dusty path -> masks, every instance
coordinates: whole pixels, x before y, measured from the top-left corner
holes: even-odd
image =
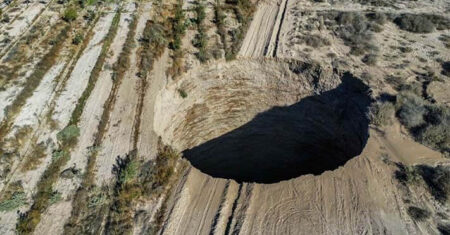
[[[276,34],[278,32],[280,23],[278,19],[281,10],[282,13],[282,7],[281,2],[285,2],[285,0],[282,1],[278,0],[277,1],[273,0],[274,1],[264,1],[260,3],[244,40],[241,48],[239,52],[239,57],[249,57],[272,56],[273,38]]]
[[[167,223],[164,227],[163,234],[209,234],[212,230],[215,216],[221,204],[227,180],[215,179],[204,175],[196,169],[192,169],[192,170],[187,177],[185,184],[181,186],[180,199],[176,201],[169,215],[169,219]]]
[[[160,58],[154,63],[154,68],[148,77],[149,81],[148,87],[146,93],[140,127],[141,127],[138,143],[138,154],[146,160],[154,159],[157,153],[157,144],[158,137],[154,130],[154,110],[155,102],[157,94],[167,83],[166,79],[166,71],[168,67],[168,63],[169,55],[167,49]]]

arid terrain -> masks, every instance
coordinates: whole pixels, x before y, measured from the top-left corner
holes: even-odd
[[[0,7],[0,234],[335,234],[450,234],[450,0],[140,0],[3,0]]]

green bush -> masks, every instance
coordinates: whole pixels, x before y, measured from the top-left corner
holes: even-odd
[[[171,19],[172,23],[172,35],[173,39],[170,45],[171,49],[176,50],[177,50],[181,49],[182,37],[185,33],[186,27],[185,14],[183,9],[182,8],[183,4],[181,0],[180,2],[176,4],[175,9],[174,17]]]
[[[23,192],[14,192],[11,197],[7,199],[0,202],[0,212],[4,212],[11,211],[21,206],[26,204],[26,194]]]
[[[205,48],[207,45],[207,37],[205,33],[203,32],[199,32],[199,33],[195,35],[193,40],[192,41],[193,46],[197,48]]]
[[[195,6],[194,10],[196,14],[196,18],[195,21],[198,25],[202,24],[204,20],[206,17],[204,1],[202,0],[201,1],[200,0],[196,6]]]
[[[9,15],[5,14],[7,15],[4,15],[1,21],[4,23],[9,23],[10,22],[10,18]]]
[[[136,175],[137,177],[138,163],[134,160],[133,160],[129,162],[125,168],[121,173],[119,177],[119,179],[122,183],[122,184],[130,182],[135,179]]]
[[[84,16],[83,17],[86,21],[91,22],[95,19],[96,15],[96,14],[94,10],[88,10]]]
[[[72,42],[75,46],[76,45],[80,44],[83,40],[83,35],[79,33],[77,33],[72,40]]]
[[[57,134],[57,137],[58,141],[63,142],[70,142],[77,138],[80,134],[80,132],[79,128],[75,125],[70,125],[66,127]]]
[[[65,10],[63,14],[63,18],[66,22],[70,22],[74,21],[77,17],[78,16],[76,8],[70,7]]]
[[[178,91],[179,95],[183,98],[186,98],[188,96],[186,92],[187,91],[185,91],[182,89],[178,89]]]
[[[69,153],[63,150],[56,150],[58,151],[54,151],[52,154],[52,160],[55,161],[60,159],[61,158],[70,156],[69,155]]]
[[[197,33],[192,41],[193,46],[197,48],[198,48],[199,51],[195,54],[198,60],[203,63],[209,60],[211,56],[207,49],[208,45],[208,38],[204,24],[204,21],[206,17],[205,8],[203,0],[198,2],[198,3],[194,9],[196,13],[196,17],[195,21],[197,26],[197,29],[198,33]]]
[[[62,194],[60,192],[56,191],[54,191],[51,196],[49,200],[49,204],[52,205],[50,204],[54,204],[58,202],[62,199]]]

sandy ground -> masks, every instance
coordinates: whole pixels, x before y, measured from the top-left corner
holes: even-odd
[[[154,65],[154,69],[149,76],[149,83],[144,102],[143,111],[142,116],[145,118],[141,118],[141,128],[138,143],[138,148],[139,154],[144,160],[153,159],[157,153],[157,141],[158,137],[153,128],[154,126],[154,108],[158,91],[162,89],[167,82],[165,72],[167,68],[168,63],[167,63],[169,55],[167,49],[166,52],[162,55],[160,59],[156,61]]]
[[[4,53],[8,50],[9,46],[15,43],[17,37],[18,37],[28,30],[36,20],[46,8],[48,4],[43,4],[36,1],[29,6],[18,19],[13,21],[0,36],[0,41],[4,42],[2,41],[7,37],[11,40],[11,44],[5,43],[7,44],[0,44],[0,54],[3,58]]]
[[[268,56],[272,56],[271,51],[269,51],[269,47],[273,47],[272,42],[273,44],[273,38],[276,34],[278,32],[279,22],[277,19],[283,10],[280,5],[280,1],[263,1],[258,7],[248,31],[244,40],[240,51],[238,56],[245,57],[253,57]],[[282,1],[283,3],[286,1]]]
[[[335,171],[325,173],[319,176],[308,175],[274,184],[244,184],[237,190],[237,184],[233,181],[222,179],[215,179],[201,173],[195,169],[191,169],[184,184],[178,186],[177,197],[163,231],[166,234],[223,234],[224,229],[231,233],[236,232],[243,234],[275,234],[279,233],[292,234],[359,234],[363,233],[377,234],[383,231],[394,234],[407,234],[419,231],[426,233],[434,233],[433,228],[426,226],[422,228],[413,223],[405,213],[406,206],[402,200],[402,193],[398,187],[397,183],[391,179],[394,167],[386,165],[380,157],[385,151],[383,146],[389,144],[395,147],[395,151],[388,147],[389,157],[393,160],[409,159],[411,152],[420,153],[421,158],[429,160],[435,157],[438,162],[443,160],[438,154],[410,140],[385,139],[372,131],[368,143],[363,153]],[[233,204],[235,208],[233,214],[229,211]],[[381,146],[379,138],[383,141]]]
[[[107,131],[97,158],[96,165],[97,172],[96,177],[96,184],[99,185],[110,182],[113,176],[112,172],[112,168],[116,161],[116,157],[120,156],[123,157],[132,150],[133,132],[133,124],[135,120],[135,115],[139,94],[138,89],[139,81],[137,76],[138,68],[136,65],[138,61],[137,46],[132,51],[130,57],[130,68],[125,74],[118,91],[117,98],[111,113]],[[140,39],[146,23],[150,16],[151,3],[146,3],[142,8],[142,13],[138,19],[135,38],[136,43]]]
[[[94,32],[104,36],[100,37],[92,37],[97,39],[94,43],[90,43],[81,57],[67,83],[65,89],[57,99],[55,110],[53,117],[58,117],[59,125],[64,126],[69,122],[70,115],[75,107],[75,105],[65,105],[63,108],[63,102],[76,102],[85,87],[91,71],[97,59],[101,49],[101,44],[98,44],[108,31],[114,15],[112,12],[102,17],[94,28]],[[46,155],[48,156],[42,162],[37,169],[25,172],[18,172],[10,177],[9,182],[13,182],[19,180],[23,182],[24,191],[26,192],[28,197],[31,198],[34,189],[40,177],[50,162],[51,160],[51,153],[54,146],[51,144],[47,146]],[[39,136],[37,142],[46,141],[52,136],[56,136],[56,133],[60,130],[55,130],[51,131],[47,130],[40,130],[35,135]],[[14,232],[15,224],[18,215],[16,213],[15,217],[11,219],[12,224],[2,223],[2,228],[6,229],[10,232]],[[64,113],[64,115],[59,115],[62,109],[71,113],[70,114]],[[86,54],[92,56],[87,58]],[[92,51],[96,52],[93,55]]]
[[[143,103],[142,117],[136,117],[141,83],[138,78],[139,46],[134,47],[130,55],[130,65],[117,92],[115,101],[95,165],[95,184],[99,186],[113,183],[112,168],[118,156],[124,157],[133,147],[133,135],[137,120],[141,121],[137,145],[138,155],[143,160],[153,160],[157,152],[157,140],[160,135],[163,141],[181,151],[196,146],[246,124],[258,114],[275,106],[291,105],[321,89],[327,90],[336,87],[340,81],[333,74],[331,66],[323,65],[317,82],[312,76],[294,75],[282,58],[311,59],[327,64],[332,62],[325,54],[333,51],[337,56],[348,59],[350,70],[358,74],[368,71],[381,76],[394,72],[386,68],[393,62],[381,61],[376,68],[367,68],[359,57],[347,56],[349,48],[329,30],[316,32],[332,41],[331,45],[305,55],[306,46],[291,42],[293,36],[303,34],[296,29],[307,17],[298,15],[300,11],[316,12],[333,9],[341,11],[367,11],[373,7],[343,1],[328,3],[316,3],[304,0],[266,0],[260,2],[237,59],[231,62],[213,61],[203,65],[192,61],[194,55],[186,55],[189,71],[177,80],[168,79],[165,73],[170,61],[168,49],[156,62],[149,76]],[[409,206],[418,205],[427,208],[434,215],[438,213],[449,214],[447,206],[435,202],[424,188],[412,187],[408,192],[392,177],[396,168],[392,162],[401,162],[407,165],[424,164],[450,164],[441,154],[414,141],[399,123],[395,122],[384,128],[370,127],[367,143],[361,153],[336,169],[317,176],[309,174],[271,184],[239,183],[230,179],[214,178],[190,166],[176,182],[170,194],[147,201],[140,200],[134,210],[144,212],[144,217],[135,216],[134,234],[143,234],[154,220],[154,216],[167,196],[168,201],[161,234],[437,234],[435,218],[422,222],[414,222],[406,212]],[[15,128],[33,126],[32,141],[52,143],[57,132],[67,124],[78,99],[86,87],[91,72],[100,54],[103,39],[110,27],[115,12],[111,11],[100,18],[93,30],[94,34],[78,61],[72,61],[75,66],[67,81],[54,81],[58,74],[66,72],[63,61],[58,61],[44,78],[15,121]],[[110,48],[109,55],[81,116],[79,141],[64,169],[75,167],[84,173],[89,152],[98,129],[104,103],[110,94],[113,83],[111,66],[117,61],[128,33],[128,24],[135,10],[133,4],[129,4],[121,17],[117,34]],[[73,193],[80,186],[81,176],[68,179],[60,177],[53,187],[62,194],[62,199],[45,210],[34,234],[63,234],[65,221],[71,216]],[[374,38],[382,51],[390,53],[390,46],[398,46],[396,36],[401,35],[414,39],[410,69],[418,69],[420,64],[418,57],[429,57],[430,45],[441,51],[441,57],[449,61],[449,53],[437,39],[441,32],[423,36],[406,33],[397,29],[392,23],[387,23],[383,31]],[[54,145],[48,144],[46,157],[37,169],[23,173],[18,171],[8,176],[7,182],[22,180],[29,203],[17,209],[23,212],[32,204],[31,198],[38,180],[49,163]],[[434,2],[394,2],[394,7],[377,7],[385,12],[431,12],[445,15],[446,1],[438,0]],[[11,29],[1,28],[1,32],[8,32],[16,38],[21,37],[46,5],[34,2],[17,15],[26,15],[24,19],[14,18]],[[0,234],[13,234],[17,217],[16,210],[0,214]],[[135,39],[137,46],[150,15],[151,3],[141,3]],[[0,93],[0,109],[7,107],[22,86],[11,86]],[[435,84],[428,88],[437,101],[444,104],[449,100],[443,85]],[[40,121],[51,103],[55,105],[51,116],[60,126],[55,131]],[[374,79],[375,94],[393,90]],[[29,154],[31,141],[20,147],[23,154]],[[187,98],[181,98],[178,88],[187,92]],[[439,63],[429,60],[429,65],[437,69]],[[185,7],[192,7],[192,1],[186,1]],[[188,54],[195,50],[190,46],[186,50]],[[192,37],[195,32],[187,32],[188,37]],[[189,43],[190,38],[184,38],[183,43]],[[406,69],[402,75],[412,72]],[[55,89],[61,90],[55,97]]]
[[[71,158],[63,169],[74,167],[80,170],[80,174],[84,174],[85,169],[87,162],[87,156],[89,156],[89,149],[92,145],[103,110],[103,106],[110,93],[112,85],[112,71],[106,68],[110,66],[105,66],[100,75],[92,93],[95,95],[90,96],[85,106],[85,110],[91,110],[88,112],[83,112],[80,123],[80,140],[71,154]],[[70,216],[72,210],[71,205],[73,193],[77,190],[81,182],[81,178],[75,177],[73,178],[60,178],[55,185],[55,190],[61,193],[64,200],[51,206],[44,214],[43,218],[36,229],[36,234],[45,234],[50,232],[52,234],[62,234],[64,224]],[[105,65],[111,65],[116,62],[124,44],[126,38],[119,35],[126,35],[129,29],[128,23],[130,20],[134,9],[129,9],[130,13],[122,13],[116,36],[111,44],[109,54],[112,55],[105,60]],[[53,219],[55,215],[60,218],[56,223]],[[51,227],[50,231],[47,229]]]
[[[49,105],[50,99],[56,86],[55,79],[60,73],[66,64],[63,62],[53,66],[47,73],[43,78],[41,82],[32,95],[27,101],[19,115],[17,117],[14,123],[14,128],[22,128],[26,126],[30,126],[35,127],[38,123],[40,118],[45,110],[47,110]],[[10,135],[14,135],[14,132],[11,132]]]

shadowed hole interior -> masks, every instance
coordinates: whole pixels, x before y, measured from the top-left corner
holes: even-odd
[[[307,174],[320,174],[328,170],[334,170],[362,152],[368,138],[368,127],[369,121],[366,114],[371,101],[368,87],[349,73],[345,73],[341,78],[341,83],[336,88],[316,95],[305,97],[293,105],[280,107],[274,107],[257,115],[249,122],[227,133],[184,151],[183,155],[199,170],[214,177],[233,179],[239,182],[273,183]]]

